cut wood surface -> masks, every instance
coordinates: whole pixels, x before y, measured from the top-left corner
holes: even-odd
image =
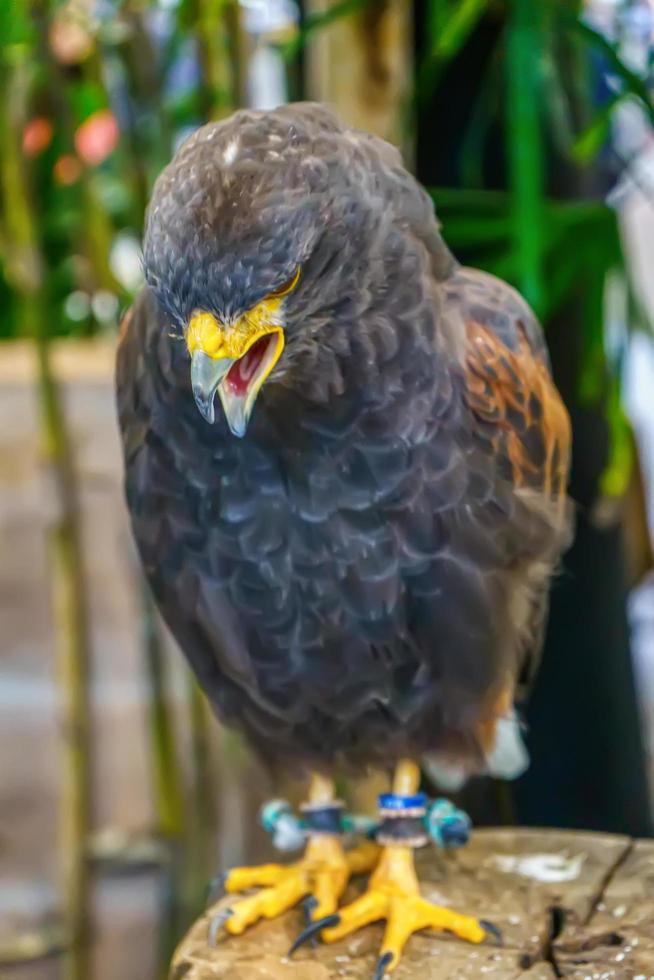
[[[445,858],[432,848],[419,852],[418,863],[423,895],[434,902],[493,921],[503,931],[504,947],[468,945],[448,936],[425,932],[410,939],[393,980],[452,980],[491,977],[495,980],[549,980],[560,975],[573,980],[654,980],[654,842],[632,842],[621,836],[565,831],[529,830],[478,830],[466,849]],[[216,903],[193,926],[173,957],[169,980],[328,980],[332,978],[371,978],[382,940],[382,924],[370,926],[341,942],[301,950],[289,961],[287,951],[301,928],[301,912],[297,909],[277,920],[259,923],[242,936],[226,938],[214,948],[207,944],[208,923],[215,912],[235,899],[231,896]],[[348,899],[362,888],[365,878],[353,884]]]

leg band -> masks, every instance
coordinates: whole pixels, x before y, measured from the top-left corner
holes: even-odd
[[[340,800],[325,804],[313,804],[309,803],[301,805],[302,823],[305,830],[309,835],[319,835],[323,834],[334,835],[339,835],[343,833],[343,815],[344,803]]]
[[[426,798],[424,794],[420,793],[410,796],[403,796],[392,793],[386,793],[379,796],[379,808],[381,819],[381,823],[376,836],[377,842],[382,845],[399,845],[416,848],[426,845],[428,841],[428,836],[425,829],[424,822],[426,811]]]

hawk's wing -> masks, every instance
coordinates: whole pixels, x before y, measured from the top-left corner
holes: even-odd
[[[470,407],[497,454],[509,462],[515,487],[533,489],[564,509],[570,453],[571,434],[568,415],[551,377],[548,357],[540,327],[524,301],[509,286],[481,272],[464,270],[458,275],[465,280],[464,302],[466,341],[466,366]]]
[[[460,269],[445,285],[449,315],[461,318],[466,398],[472,417],[475,449],[493,460],[499,483],[509,485],[523,515],[517,515],[513,526],[522,539],[513,546],[533,558],[523,572],[543,581],[533,589],[533,597],[522,628],[524,643],[521,680],[531,678],[541,645],[547,602],[549,574],[570,538],[570,508],[566,493],[571,449],[571,430],[568,414],[551,377],[549,361],[542,331],[530,308],[514,289],[496,278],[476,270]]]

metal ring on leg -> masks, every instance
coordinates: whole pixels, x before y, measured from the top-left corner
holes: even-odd
[[[428,843],[429,838],[425,830],[424,821],[426,810],[427,800],[425,795],[421,793],[405,796],[393,793],[386,793],[379,796],[379,807],[381,822],[376,835],[377,842],[383,846],[395,845],[416,848],[424,846]]]

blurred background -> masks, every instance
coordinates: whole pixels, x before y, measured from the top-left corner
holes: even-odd
[[[178,144],[197,126],[242,106],[268,108],[299,97],[329,101],[351,123],[400,145],[408,165],[433,194],[446,239],[459,258],[509,279],[527,296],[546,326],[556,377],[573,419],[577,537],[555,584],[543,666],[524,718],[533,768],[511,789],[481,781],[470,788],[465,801],[479,821],[581,827],[643,836],[650,834],[654,748],[654,588],[651,529],[654,518],[654,274],[653,7],[645,0],[583,3],[559,0],[15,0],[0,5],[0,972],[13,980],[150,980],[164,976],[173,945],[204,903],[207,882],[219,867],[263,857],[270,848],[256,822],[257,807],[274,789],[238,737],[219,729],[154,612],[141,580],[126,521],[112,391],[113,351],[119,318],[141,286],[140,233],[151,184]]]

